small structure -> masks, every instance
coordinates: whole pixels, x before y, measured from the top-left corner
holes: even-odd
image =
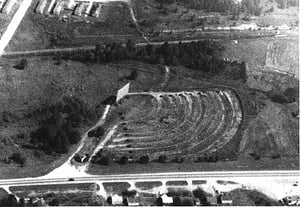
[[[78,4],[75,10],[74,14],[78,16],[81,16],[84,9],[86,8],[87,4],[83,2],[79,3],[81,4]]]
[[[172,205],[173,203],[173,198],[168,196],[165,194],[164,194],[161,196],[159,197],[163,200],[161,200],[163,205]]]
[[[47,14],[50,14],[53,8],[56,1],[57,0],[51,0],[51,1],[47,10]]]
[[[123,197],[116,194],[115,194],[111,196],[112,200],[112,205],[119,205],[117,206],[123,205]]]
[[[233,202],[232,197],[230,193],[223,193],[225,192],[221,193],[221,201],[222,203],[220,204],[225,205],[232,205]]]
[[[44,10],[47,4],[47,0],[41,0],[38,5],[35,11],[38,13],[43,14],[44,12]]]
[[[5,2],[5,0],[1,0],[0,3],[0,12]]]
[[[93,5],[93,1],[91,1],[88,3],[88,7],[87,5],[86,9],[84,13],[85,17],[90,15]]]
[[[200,206],[201,204],[201,202],[199,198],[194,198],[195,207],[196,206]]]
[[[140,197],[128,197],[127,196],[126,201],[125,203],[129,206],[140,206],[141,201],[140,203]]]
[[[43,199],[45,198],[35,198],[32,200],[32,204],[38,206],[47,206],[47,204],[45,200]]]
[[[94,17],[99,18],[101,11],[103,5],[99,3],[95,11],[92,15]]]
[[[5,5],[4,6],[2,10],[2,13],[7,14],[9,14],[13,8],[14,4],[15,6],[16,0],[7,0]]]
[[[53,11],[53,14],[58,15],[60,15],[61,11],[63,10],[64,2],[60,1],[58,2],[57,3]]]
[[[285,205],[292,206],[296,206],[300,205],[300,195],[294,195],[292,196],[288,196],[282,199],[282,200]]]

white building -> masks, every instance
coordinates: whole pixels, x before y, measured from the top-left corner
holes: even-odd
[[[5,5],[4,6],[2,10],[2,13],[7,14],[9,14],[11,11],[16,2],[16,0],[7,0]]]

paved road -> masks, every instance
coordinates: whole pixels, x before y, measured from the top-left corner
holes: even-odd
[[[73,177],[75,181],[68,181],[68,178],[57,178],[53,179],[45,178],[30,178],[14,179],[0,180],[0,186],[10,186],[31,185],[54,184],[77,183],[102,181],[109,182],[124,181],[122,182],[131,181],[141,181],[168,180],[174,180],[187,179],[189,178],[194,179],[223,178],[247,178],[251,177],[256,178],[283,178],[296,179],[300,177],[300,171],[223,171],[225,172],[220,171],[216,172],[183,172],[169,173],[135,174],[130,174],[108,175],[92,175],[84,177]]]

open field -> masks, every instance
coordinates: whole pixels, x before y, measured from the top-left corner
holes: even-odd
[[[134,172],[177,171],[227,170],[266,169],[298,169],[298,143],[297,139],[298,119],[292,115],[296,110],[298,102],[291,104],[270,104],[270,98],[266,92],[256,87],[251,88],[249,82],[234,81],[228,78],[215,76],[196,70],[191,70],[181,66],[170,66],[168,75],[164,66],[147,64],[133,61],[126,61],[114,64],[79,63],[74,61],[54,60],[50,57],[27,58],[28,64],[23,72],[12,67],[19,63],[21,59],[2,59],[3,65],[1,87],[2,120],[1,131],[1,159],[5,160],[14,152],[20,152],[28,158],[23,167],[16,163],[7,164],[3,161],[0,165],[3,178],[10,177],[38,176],[50,171],[65,162],[78,145],[72,145],[67,154],[58,154],[48,155],[40,150],[23,149],[22,145],[28,143],[31,138],[31,132],[38,128],[42,115],[38,113],[32,116],[33,113],[46,106],[55,104],[65,97],[79,97],[88,103],[88,108],[95,111],[93,116],[86,120],[80,132],[82,134],[96,122],[102,114],[104,107],[101,103],[108,97],[116,94],[117,90],[130,81],[131,83],[130,92],[137,92],[153,91],[157,94],[164,92],[161,97],[143,96],[136,95],[122,100],[119,106],[112,106],[112,111],[105,126],[106,134],[111,131],[111,127],[118,123],[125,126],[117,128],[117,136],[110,139],[105,148],[105,152],[112,153],[117,163],[123,155],[135,162],[146,152],[138,148],[150,150],[157,148],[155,152],[148,155],[151,162],[145,165],[134,163],[123,165],[111,162],[109,166],[102,166],[94,163],[89,166],[89,172],[93,174],[126,173]],[[268,77],[272,76],[275,80],[258,79],[257,84],[264,84],[267,80],[272,87],[283,89],[297,86],[297,80],[291,76],[263,71]],[[191,143],[187,143],[187,147],[191,147],[191,151],[185,149],[186,145],[180,145],[178,154],[172,152],[178,145],[172,145],[170,141],[178,140],[177,144],[184,143],[179,140],[191,137],[195,144],[205,142],[205,146],[197,145],[204,151],[191,154],[193,147]],[[128,140],[134,144],[127,143],[126,130],[133,134],[138,131],[143,140],[158,138],[156,145]],[[255,160],[251,155],[257,143],[257,137],[267,137],[267,142],[258,143],[262,152],[254,152],[260,156],[260,160]],[[146,116],[152,110],[157,115],[144,120],[143,126],[139,126],[133,119],[139,118],[139,112],[143,112]],[[92,148],[88,146],[82,148],[82,154],[93,152],[102,138],[91,138]],[[179,125],[190,136],[174,136]],[[251,130],[257,128],[256,119],[263,123],[257,133]],[[131,149],[127,145],[140,152],[130,158]],[[127,80],[134,70],[137,74],[134,80]],[[232,120],[232,124],[225,126],[223,119]],[[181,161],[180,156],[184,158],[182,163],[169,163],[173,160]],[[164,147],[171,147],[164,158]],[[280,149],[279,156],[274,154],[274,149]],[[121,144],[118,150],[114,150],[116,143]],[[272,148],[265,147],[271,143],[275,146]],[[257,56],[254,55],[249,62],[254,61]],[[179,114],[185,114],[185,121]],[[239,120],[239,112],[244,119]],[[261,59],[259,63],[264,64],[265,60]],[[276,124],[272,122],[273,118],[277,120]],[[161,155],[160,163],[156,163]],[[151,133],[148,137],[144,132]],[[218,144],[208,148],[213,143]],[[187,161],[190,159],[199,163]],[[17,173],[11,174],[11,169]],[[239,54],[232,53],[235,57]],[[248,43],[240,47],[246,47]],[[286,80],[283,84],[280,80]],[[210,103],[215,102],[214,107]],[[274,110],[279,112],[272,114]],[[286,143],[285,147],[280,143]],[[141,109],[140,103],[144,104]]]
[[[94,111],[93,116],[86,120],[84,126],[79,130],[82,135],[102,114],[104,107],[99,104],[109,96],[115,94],[118,89],[126,83],[126,80],[120,80],[130,73],[133,69],[133,65],[129,64],[127,68],[121,67],[118,65],[90,65],[80,64],[70,61],[64,62],[60,65],[55,65],[56,61],[49,59],[28,59],[28,66],[25,71],[17,70],[12,67],[19,62],[13,59],[5,59],[1,75],[3,78],[1,82],[1,134],[1,160],[8,158],[14,152],[19,152],[27,158],[25,165],[21,168],[19,164],[7,164],[1,161],[0,165],[2,178],[11,177],[16,177],[37,176],[45,174],[65,162],[67,158],[79,145],[74,145],[69,149],[69,153],[65,154],[56,154],[48,155],[39,150],[33,150],[22,148],[22,145],[27,144],[31,138],[31,132],[37,129],[44,114],[40,114],[39,110],[57,103],[65,97],[80,97],[89,103],[87,107]],[[152,73],[145,73],[139,72],[139,78],[132,82],[133,89],[149,90],[155,83],[159,83],[163,80],[163,76],[156,76]],[[11,170],[16,172],[12,175]]]
[[[250,74],[248,82],[250,87],[255,88],[251,83],[256,83],[251,77],[251,71],[259,71],[263,72],[276,71],[293,75],[299,78],[299,59],[298,55],[299,51],[298,44],[299,44],[299,40],[296,35],[289,36],[280,38],[266,38],[246,40],[239,40],[237,44],[230,42],[226,43],[226,49],[223,54],[224,58],[228,58],[233,61],[242,61],[246,62],[249,68],[247,72]],[[267,91],[270,90],[270,86],[263,85],[260,88]],[[273,82],[284,82],[285,78],[278,75],[280,78]],[[296,81],[287,80],[286,83],[281,83],[287,85],[292,84]]]

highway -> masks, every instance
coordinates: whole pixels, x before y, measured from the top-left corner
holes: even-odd
[[[34,178],[30,178],[10,179],[0,180],[0,186],[18,186],[29,185],[62,184],[73,183],[96,182],[110,182],[145,181],[171,180],[194,179],[230,179],[257,178],[268,179],[266,178],[291,179],[299,179],[300,175],[300,171],[223,171],[218,171],[216,172],[185,172],[163,173],[141,174],[119,174],[113,175],[93,175],[81,177],[72,177],[75,181],[69,181],[70,176],[69,178],[66,174],[66,178],[46,178],[40,177]]]

